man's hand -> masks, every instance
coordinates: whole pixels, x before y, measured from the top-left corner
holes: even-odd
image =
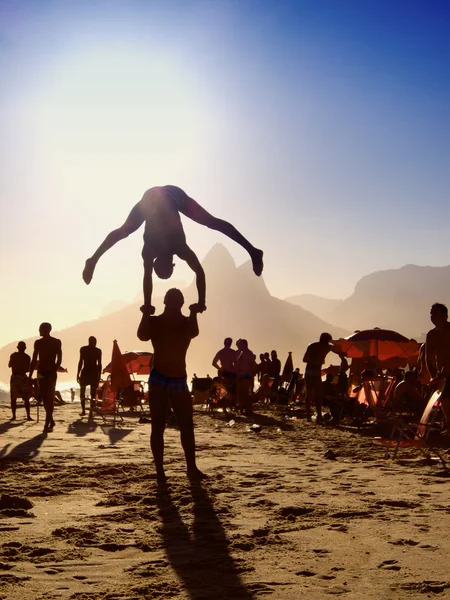
[[[196,303],[189,306],[189,309],[191,313],[203,313],[206,309],[206,305],[201,303]]]
[[[141,312],[145,315],[145,314],[152,315],[155,313],[155,307],[151,305],[145,305],[145,304],[140,307]]]

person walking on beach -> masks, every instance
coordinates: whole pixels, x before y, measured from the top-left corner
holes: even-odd
[[[311,404],[314,403],[316,408],[317,416],[316,422],[323,422],[322,411],[322,399],[323,395],[321,373],[322,366],[328,353],[331,351],[337,354],[341,357],[345,356],[331,345],[332,337],[329,333],[321,333],[319,341],[309,344],[302,361],[306,363],[305,374],[306,396],[306,406],[307,420],[311,422]]]
[[[10,382],[10,393],[12,416],[11,421],[16,420],[16,415],[17,399],[22,398],[24,402],[28,422],[33,420],[30,413],[30,398],[32,394],[32,390],[28,378],[28,374],[30,367],[31,359],[29,355],[25,352],[26,348],[26,342],[20,341],[17,346],[18,351],[11,354],[8,366],[12,371]]]
[[[432,305],[430,312],[430,318],[435,327],[427,333],[425,345],[425,349],[426,365],[431,378],[430,384],[435,385],[443,380],[444,382],[440,397],[440,400],[446,423],[446,434],[450,434],[450,324],[448,321],[448,309],[444,304],[436,303]]]
[[[61,364],[62,356],[62,346],[60,340],[49,335],[52,329],[51,323],[43,322],[39,328],[39,333],[42,338],[35,341],[33,354],[30,367],[29,378],[31,383],[33,373],[36,367],[37,361],[39,361],[37,372],[37,377],[40,396],[43,402],[46,414],[46,418],[44,428],[44,432],[53,431],[55,424],[53,417],[55,392],[57,377],[57,371]]]
[[[80,356],[77,369],[77,381],[80,386],[80,393],[81,411],[80,416],[84,416],[86,413],[85,411],[86,387],[90,386],[90,403],[89,418],[92,418],[92,412],[94,400],[95,400],[102,370],[102,352],[97,346],[97,339],[93,336],[88,337],[88,345],[80,348]]]
[[[148,312],[143,313],[137,334],[141,341],[152,341],[154,353],[154,364],[149,379],[149,400],[151,416],[151,432],[150,443],[155,465],[158,483],[166,483],[163,461],[164,455],[164,436],[169,400],[179,427],[182,446],[185,454],[188,478],[192,480],[200,480],[206,476],[197,468],[195,442],[192,399],[187,385],[186,356],[191,340],[199,334],[197,316],[199,305],[191,305],[189,317],[184,316],[181,311],[184,301],[183,293],[179,290],[172,287],[164,297],[165,312],[157,316],[151,316]]]
[[[82,276],[87,285],[91,282],[96,265],[101,256],[115,244],[135,231],[145,222],[144,243],[142,254],[144,265],[143,293],[144,301],[141,311],[150,315],[154,314],[154,308],[151,303],[153,286],[152,279],[153,270],[160,279],[169,279],[173,272],[173,258],[175,254],[187,263],[196,275],[196,281],[198,293],[198,303],[195,312],[203,312],[206,308],[206,285],[204,271],[196,255],[187,244],[181,220],[180,213],[200,224],[224,234],[247,250],[251,258],[255,275],[260,276],[263,269],[263,252],[255,247],[239,233],[235,227],[229,223],[213,216],[178,187],[170,185],[154,187],[146,191],[142,199],[134,206],[124,224],[108,234],[103,242],[91,257],[87,259]]]

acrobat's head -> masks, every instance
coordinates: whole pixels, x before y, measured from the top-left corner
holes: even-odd
[[[26,343],[23,341],[19,341],[17,345],[17,350],[18,348],[19,352],[24,352],[26,349]]]
[[[94,347],[96,347],[97,341],[96,337],[94,336],[89,336],[88,341],[89,346]]]
[[[175,288],[170,288],[166,293],[164,299],[164,304],[166,308],[171,311],[180,311],[184,303],[184,297],[182,293],[179,289]]]
[[[173,272],[174,265],[173,260],[173,254],[168,253],[164,253],[157,256],[153,263],[153,267],[156,274],[160,279],[168,279],[172,276]]]

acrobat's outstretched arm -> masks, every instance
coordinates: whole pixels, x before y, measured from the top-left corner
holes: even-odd
[[[206,283],[205,274],[202,266],[195,253],[186,245],[185,249],[177,253],[180,258],[186,261],[189,267],[193,270],[196,275],[196,283],[198,294],[198,303],[196,308],[196,312],[204,312],[206,309]]]
[[[92,279],[96,264],[102,255],[119,241],[127,237],[141,226],[144,221],[143,212],[141,208],[142,201],[134,206],[124,224],[120,227],[110,232],[105,239],[92,256],[86,260],[85,267],[83,271],[82,277],[86,284],[90,283]]]

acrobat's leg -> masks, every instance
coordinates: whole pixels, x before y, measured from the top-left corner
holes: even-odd
[[[186,195],[183,200],[179,208],[180,212],[194,221],[211,229],[219,231],[243,247],[249,254],[251,258],[254,272],[257,276],[261,275],[263,268],[263,251],[254,247],[233,225],[226,221],[215,217],[209,213],[200,205],[194,200]]]

